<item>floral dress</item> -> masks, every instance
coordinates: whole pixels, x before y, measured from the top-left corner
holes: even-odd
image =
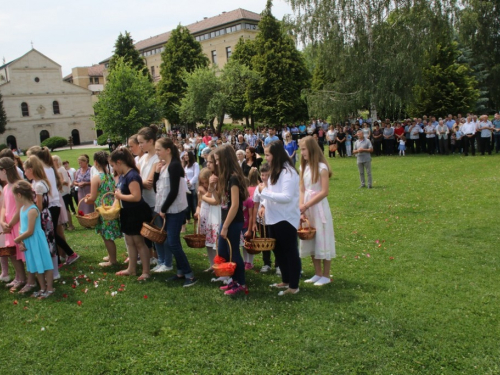
[[[330,260],[336,256],[335,245],[335,241],[333,221],[327,198],[325,197],[318,203],[310,207],[306,210],[305,215],[309,221],[310,226],[316,228],[316,234],[314,238],[310,240],[300,240],[299,249],[301,257],[313,256],[317,259],[321,259]],[[321,191],[321,177],[313,185],[310,167],[307,165],[303,175],[303,181],[305,190],[304,197],[304,204],[310,200]],[[328,167],[323,163],[319,163],[318,173]]]
[[[215,248],[217,240],[219,233],[221,221],[221,205],[211,205],[204,201],[202,201],[201,204],[199,218],[200,216],[200,228],[199,233],[205,235],[205,246]]]
[[[100,215],[99,221],[95,228],[95,232],[101,235],[104,239],[109,240],[114,240],[121,237],[120,223],[119,218],[112,220],[104,220]],[[98,189],[98,194],[96,200],[96,205],[100,206],[102,203],[102,199],[103,195],[109,192],[114,192],[115,188],[115,182],[111,174],[100,173],[99,176],[101,180]],[[114,199],[111,194],[105,197],[103,204],[111,206],[113,203]]]

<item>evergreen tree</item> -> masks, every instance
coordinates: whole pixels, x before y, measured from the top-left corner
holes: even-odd
[[[458,23],[459,34],[461,43],[471,50],[472,65],[478,71],[483,70],[488,72],[488,76],[483,75],[478,77],[480,85],[485,87],[488,92],[489,102],[484,111],[489,109],[498,110],[500,107],[500,52],[500,0],[464,0],[465,6],[460,10]]]
[[[414,88],[416,102],[413,109],[413,115],[418,116],[424,113],[444,117],[451,113],[466,113],[473,110],[479,97],[479,90],[476,89],[477,83],[476,79],[473,77],[471,68],[466,64],[459,63],[457,59],[461,55],[456,42],[452,42],[447,45],[437,45],[433,60],[429,67],[423,69],[423,81]]]
[[[94,104],[95,117],[93,116],[97,129],[103,130],[108,136],[127,137],[137,132],[140,128],[156,122],[160,119],[160,115],[156,99],[155,90],[152,82],[141,72],[137,70],[129,63],[125,62],[123,57],[116,60],[114,68],[110,71],[105,88],[99,95],[99,101]]]
[[[185,72],[191,73],[197,68],[207,67],[209,64],[209,60],[203,53],[200,43],[196,41],[187,28],[180,26],[173,30],[162,54],[162,63],[160,71],[161,77],[157,87],[159,102],[162,108],[163,116],[172,124],[178,124],[180,120],[179,111],[181,100],[184,97],[187,85],[183,76]]]
[[[252,64],[252,59],[256,54],[255,40],[247,39],[246,40],[241,36],[235,47],[235,49],[231,57],[231,61],[236,61],[247,66],[251,68]]]
[[[125,34],[120,33],[115,43],[115,48],[114,53],[109,63],[109,69],[110,71],[114,69],[119,59],[123,57],[123,61],[130,64],[130,66],[140,71],[152,81],[149,70],[146,65],[143,56],[142,58],[134,45],[133,40],[129,32],[125,31]]]
[[[1,93],[0,94],[0,134],[2,134],[6,131],[7,119],[6,113],[3,105],[3,101]]]
[[[253,97],[249,98],[252,106],[253,111],[257,118],[268,122],[273,125],[277,125],[302,119],[307,115],[307,107],[301,96],[302,90],[308,88],[310,84],[310,74],[307,69],[302,55],[296,48],[294,40],[283,32],[281,25],[271,13],[272,1],[268,0],[266,7],[262,14],[259,24],[259,33],[255,40],[256,55],[252,59],[252,66],[254,71],[260,75],[260,81],[256,84],[252,85]]]

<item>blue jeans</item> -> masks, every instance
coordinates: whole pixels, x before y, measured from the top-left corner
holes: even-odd
[[[177,267],[177,276],[184,276],[187,278],[193,278],[194,276],[190,266],[189,262],[181,244],[180,233],[182,226],[185,222],[185,211],[173,214],[166,214],[166,230],[167,232],[166,247],[175,258]]]
[[[160,244],[161,243],[155,243],[155,247],[157,252],[158,258],[158,264],[167,266],[168,267],[172,267],[172,263],[173,257],[172,253],[169,249],[167,244],[168,238],[168,236],[164,243]],[[157,226],[161,228],[163,227],[163,220],[158,214],[155,218],[154,223]]]
[[[233,275],[233,280],[241,285],[245,285],[245,268],[243,259],[241,255],[239,247],[240,243],[240,236],[243,226],[244,222],[232,222],[228,228],[227,237],[230,243],[231,243],[232,253],[231,261],[237,264],[235,271]],[[218,241],[218,255],[224,258],[228,261],[230,260],[229,251],[229,246],[226,240],[219,236]],[[219,230],[222,231],[222,223]]]

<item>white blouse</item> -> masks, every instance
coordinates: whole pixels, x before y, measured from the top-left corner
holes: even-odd
[[[265,224],[272,225],[284,221],[288,221],[293,227],[298,228],[300,223],[299,194],[299,176],[297,172],[289,167],[287,167],[282,170],[278,179],[275,185],[271,185],[271,180],[269,178],[267,187],[260,192],[260,201],[265,200],[263,204],[265,207]]]

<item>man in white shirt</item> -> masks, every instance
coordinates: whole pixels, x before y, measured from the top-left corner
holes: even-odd
[[[461,129],[464,135],[462,139],[463,141],[463,146],[464,156],[468,156],[469,148],[470,148],[473,156],[475,156],[475,144],[476,124],[470,120],[473,120],[469,114],[465,123],[462,127]]]

